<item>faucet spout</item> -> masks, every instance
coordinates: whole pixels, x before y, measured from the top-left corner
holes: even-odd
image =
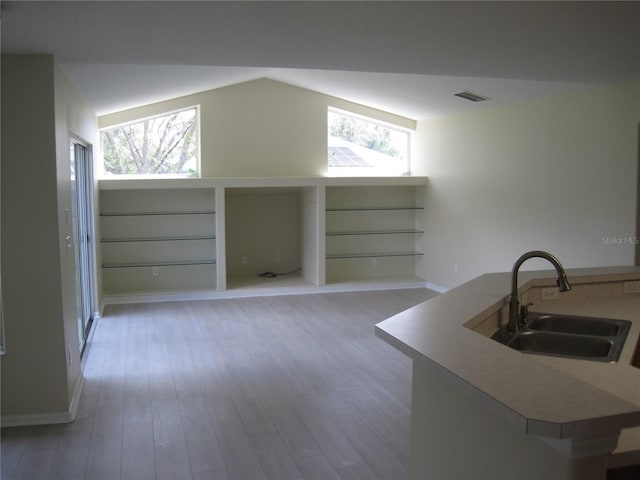
[[[509,320],[507,328],[508,332],[513,333],[517,333],[520,325],[519,313],[519,304],[517,292],[518,288],[518,272],[522,264],[527,260],[534,257],[543,258],[549,261],[554,267],[557,274],[557,278],[556,282],[560,292],[570,291],[571,287],[563,267],[556,257],[547,252],[541,251],[530,251],[519,257],[514,264],[512,271],[512,277],[511,292],[509,308]]]

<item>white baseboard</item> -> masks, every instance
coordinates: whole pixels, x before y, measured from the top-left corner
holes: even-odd
[[[351,283],[340,283],[317,286],[313,285],[303,286],[291,286],[267,288],[263,287],[255,288],[240,288],[221,291],[205,291],[140,294],[104,296],[102,300],[104,305],[115,304],[146,303],[174,301],[185,301],[242,298],[265,296],[277,296],[348,292],[390,290],[420,288],[430,288],[424,280],[393,282]]]
[[[0,425],[3,427],[15,427],[41,425],[69,423],[73,421],[70,412],[56,412],[52,413],[42,414],[6,415],[3,415],[0,420]]]
[[[449,289],[445,287],[439,286],[439,285],[428,282],[426,284],[426,288],[427,288],[434,291],[438,293],[446,293]]]
[[[15,427],[53,424],[70,423],[74,421],[76,417],[79,403],[84,384],[84,378],[81,373],[76,383],[68,411],[37,414],[4,415],[0,417],[0,425],[3,427]]]
[[[71,401],[69,408],[69,412],[71,416],[72,420],[70,421],[74,421],[77,416],[78,407],[85,382],[85,379],[81,371],[78,379],[77,379],[72,396]]]

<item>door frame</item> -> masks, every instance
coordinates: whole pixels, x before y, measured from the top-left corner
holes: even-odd
[[[76,152],[77,145],[84,149],[84,188],[83,192],[85,203],[85,207],[71,214],[76,215],[85,214],[87,239],[78,239],[77,223],[73,223],[74,250],[78,251],[74,255],[74,276],[77,306],[78,304],[77,321],[82,322],[82,328],[79,327],[79,351],[83,355],[93,322],[96,316],[97,290],[96,247],[95,242],[96,234],[95,211],[95,190],[92,145],[75,135],[70,135],[69,143],[72,154],[70,161],[70,175],[73,171],[77,183]],[[77,195],[83,195],[78,192],[77,184],[72,186],[72,208],[77,209]],[[80,241],[85,241],[87,259],[83,266]],[[80,275],[84,275],[85,286],[83,280],[76,275],[80,268]],[[85,311],[84,307],[86,307],[88,318],[85,318]],[[81,266],[77,265],[80,260]]]
[[[635,265],[640,267],[640,123],[638,124],[637,141],[637,174],[636,197],[636,219],[635,244]]]

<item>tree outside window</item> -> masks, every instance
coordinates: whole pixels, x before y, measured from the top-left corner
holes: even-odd
[[[198,175],[197,107],[145,119],[101,131],[105,175],[143,175],[184,174]]]

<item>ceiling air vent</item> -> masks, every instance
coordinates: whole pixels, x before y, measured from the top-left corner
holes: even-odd
[[[467,91],[463,91],[463,92],[456,93],[453,95],[473,102],[479,102],[483,101],[490,100],[488,97],[484,97]]]

